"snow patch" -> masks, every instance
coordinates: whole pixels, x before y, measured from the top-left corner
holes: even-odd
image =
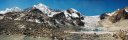
[[[42,23],[37,19],[35,19],[36,24],[37,23]]]
[[[19,25],[19,28],[23,29],[21,28],[26,28],[25,25]]]
[[[126,12],[128,12],[128,9],[125,9]]]
[[[0,20],[4,18],[4,16],[0,16]]]
[[[75,18],[79,17],[78,14],[74,13],[71,14],[73,18]]]
[[[67,17],[72,16],[66,11],[64,11],[65,17]]]
[[[106,13],[107,15],[112,16],[114,14],[115,14],[116,11],[110,13]]]
[[[110,16],[111,16],[116,13],[116,11],[119,11],[121,9],[117,9],[117,10],[113,12],[109,13],[105,13]]]
[[[70,17],[76,18],[80,18],[79,17],[78,13],[77,15],[78,11],[72,8],[70,9],[75,13],[69,13],[66,11],[64,11],[64,13],[67,19],[72,19]]]
[[[61,12],[51,12],[52,13],[48,14],[49,17],[53,17],[56,13],[57,14]]]
[[[69,9],[71,9],[75,12],[78,12],[76,9],[72,8]]]
[[[73,10],[74,13],[71,13],[71,15],[74,19],[75,18],[79,17],[77,13],[78,13],[78,11],[72,8],[70,9]]]

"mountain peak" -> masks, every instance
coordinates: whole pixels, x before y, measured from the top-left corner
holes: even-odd
[[[124,19],[128,19],[128,12],[126,11],[128,11],[125,7],[124,9],[119,9],[113,12],[104,14],[100,16],[102,17],[100,17],[102,21],[102,19],[104,19],[108,18],[112,23],[114,23],[120,20]]]
[[[78,12],[76,9],[72,8],[69,8],[75,12]]]
[[[36,6],[41,7],[47,8],[49,7],[41,3],[38,4],[33,6],[36,7],[38,7]]]
[[[38,4],[33,6],[33,7],[38,9],[44,13],[47,14],[45,13],[50,13],[51,12],[49,8],[45,5],[41,3]]]
[[[3,14],[9,12],[17,12],[24,11],[18,7],[14,7],[12,8],[6,8],[5,10],[1,11],[0,10],[0,14]]]

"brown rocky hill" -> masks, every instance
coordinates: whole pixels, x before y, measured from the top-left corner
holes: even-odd
[[[75,31],[79,30],[80,25],[81,26],[84,26],[84,22],[80,21],[82,20],[81,16],[82,17],[80,13],[78,12],[75,13],[79,15],[77,16],[79,17],[74,18],[76,17],[69,16],[68,18],[69,18],[71,19],[67,19],[64,12],[54,12],[57,13],[52,16],[54,17],[49,17],[48,14],[46,14],[38,9],[34,8],[34,10],[32,7],[32,9],[28,11],[14,12],[8,12],[4,14],[0,14],[0,25],[1,23],[0,28],[0,35],[4,34],[9,35],[19,34],[28,36],[37,37],[54,37],[52,38],[57,37],[59,39],[63,38],[69,35],[63,32],[68,31]],[[71,14],[76,12],[75,11],[71,9],[67,9],[69,10],[65,10],[69,12],[66,14]]]

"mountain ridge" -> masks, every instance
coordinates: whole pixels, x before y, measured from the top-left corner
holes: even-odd
[[[0,24],[3,24],[1,25],[0,26],[0,34],[3,35],[1,34],[11,35],[18,34],[35,37],[49,37],[54,38],[52,39],[58,38],[58,40],[60,40],[65,39],[65,38],[76,34],[73,33],[84,33],[79,35],[82,35],[87,32],[91,32],[90,31],[93,33],[93,32],[95,33],[91,35],[95,35],[94,36],[99,32],[101,32],[101,35],[104,31],[105,33],[107,32],[113,35],[116,32],[120,32],[119,30],[125,29],[126,32],[127,28],[127,25],[128,23],[126,22],[128,18],[128,15],[127,8],[117,10],[113,12],[101,14],[102,15],[90,16],[86,16],[81,14],[80,12],[73,8],[70,8],[66,10],[55,10],[50,8],[43,4],[39,3],[39,4],[33,6],[33,7],[26,9],[22,11],[13,10],[9,11],[3,11],[2,15],[1,13],[0,16]],[[114,29],[115,28],[117,29]]]

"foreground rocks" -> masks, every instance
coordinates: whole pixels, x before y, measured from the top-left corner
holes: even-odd
[[[53,37],[35,37],[22,35],[17,34],[11,35],[4,35],[6,34],[0,35],[1,37],[0,36],[1,39],[0,40],[127,40],[127,36],[128,37],[125,33],[125,32],[122,31],[123,33],[120,32],[111,34],[112,33],[105,33],[101,34],[93,33],[90,34],[86,33],[69,33],[71,34],[67,33],[66,36],[67,34],[69,35],[63,38]]]
[[[68,26],[64,25],[66,26],[61,26],[61,28],[57,28],[46,24],[41,25],[43,24],[34,23],[34,22],[21,21],[7,20],[3,20],[5,19],[1,20],[0,21],[1,21],[0,24],[3,24],[1,25],[0,26],[0,35],[4,34],[9,35],[13,35],[17,34],[29,36],[36,37],[51,37],[64,38],[62,36],[66,37],[65,36],[69,34],[65,34],[64,31],[67,31],[65,30],[70,31],[75,31],[76,29],[76,28],[72,26]]]
[[[25,21],[17,20],[3,19],[1,20],[0,21],[1,21],[0,24],[4,24],[2,25],[0,25],[1,30],[0,31],[0,35],[2,36],[1,40],[18,40],[16,39],[21,40],[43,40],[41,39],[48,40],[127,40],[127,32],[126,28],[125,30],[119,30],[119,29],[115,31],[112,30],[113,33],[102,33],[101,31],[101,34],[95,33],[96,32],[92,33],[89,33],[89,34],[85,32],[86,33],[80,33],[82,32],[78,33],[70,33],[71,30],[72,31],[76,31],[78,27],[72,26],[74,25],[70,26],[72,25],[68,26],[70,25],[64,26],[60,26],[62,27],[58,28],[45,24],[41,25],[43,24],[33,22]],[[70,32],[66,32],[64,31],[68,31]],[[124,23],[123,21],[122,23]],[[121,24],[120,25],[121,27]]]

